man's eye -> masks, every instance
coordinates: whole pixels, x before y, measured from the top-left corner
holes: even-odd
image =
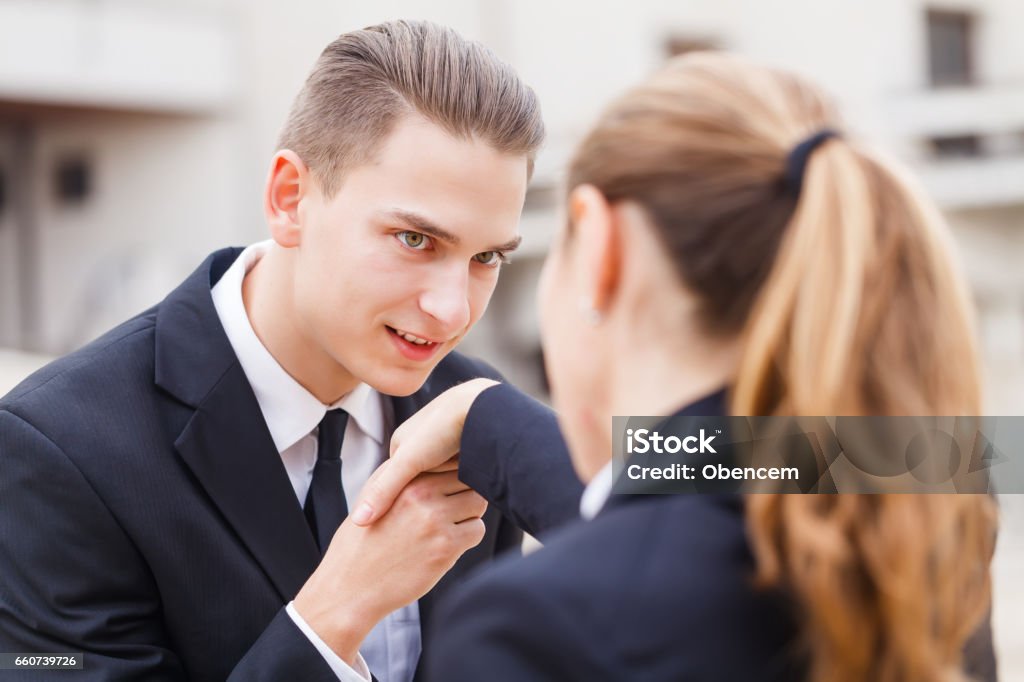
[[[504,254],[498,251],[486,251],[475,255],[473,259],[484,265],[492,266],[496,266],[503,262],[506,260]]]
[[[396,237],[407,247],[417,250],[425,250],[429,244],[429,238],[425,235],[421,233],[410,231],[404,231],[396,234]]]

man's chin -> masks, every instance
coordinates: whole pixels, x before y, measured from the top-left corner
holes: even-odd
[[[396,397],[406,397],[419,391],[438,365],[454,348],[454,344],[442,349],[429,362],[409,363],[402,358],[397,362],[382,359],[372,365],[363,367],[361,380],[379,393]]]
[[[413,394],[421,389],[435,367],[431,366],[429,370],[405,371],[394,369],[386,370],[366,381],[373,389],[382,394],[397,397],[405,397]]]

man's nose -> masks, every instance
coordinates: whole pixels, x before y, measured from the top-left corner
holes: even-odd
[[[430,280],[420,296],[420,308],[437,321],[446,335],[450,336],[463,329],[468,325],[470,318],[470,307],[468,298],[469,274],[467,267],[451,267],[433,273]]]

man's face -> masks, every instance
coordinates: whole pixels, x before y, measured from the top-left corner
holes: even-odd
[[[437,363],[452,350],[482,315],[494,289],[503,257],[519,242],[517,230],[527,185],[526,158],[498,152],[482,141],[457,139],[426,119],[409,116],[398,123],[373,160],[346,172],[336,195],[327,198],[315,187],[297,206],[302,235],[295,258],[294,303],[301,334],[359,380],[388,395],[407,395],[418,390]]]

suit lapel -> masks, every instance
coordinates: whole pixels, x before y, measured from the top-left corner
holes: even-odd
[[[228,249],[214,253],[180,286],[161,303],[157,316],[155,383],[195,410],[175,443],[177,452],[284,600],[291,600],[319,562],[320,556],[252,390],[222,328],[212,301],[210,289],[239,254],[241,249]]]
[[[174,445],[223,515],[266,573],[285,602],[292,599],[318,564],[320,556],[284,467],[248,382],[239,364],[234,363],[196,412]]]

